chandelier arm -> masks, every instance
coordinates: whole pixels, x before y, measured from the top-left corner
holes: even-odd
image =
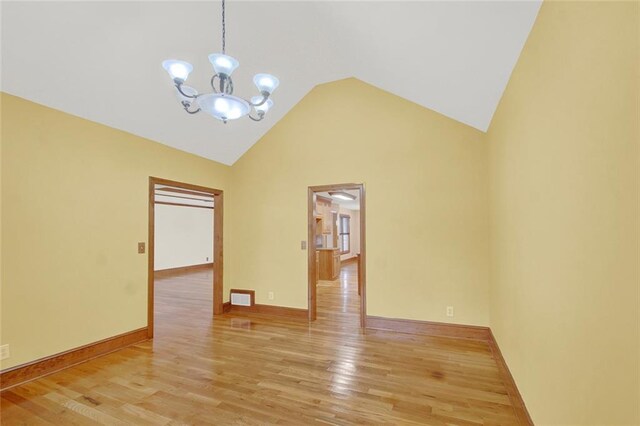
[[[194,95],[191,95],[187,94],[181,89],[182,83],[176,83],[176,85],[175,86],[181,95],[187,98],[194,99],[195,99],[199,96],[198,94]]]
[[[267,92],[263,92],[262,94],[261,92],[262,98],[262,100],[258,103],[254,103],[250,101],[249,102],[252,106],[257,107],[262,105],[266,103],[269,98],[269,94],[264,94]]]
[[[219,92],[215,85],[215,82],[216,76],[219,80],[220,78],[218,74],[214,74],[211,79],[210,82],[210,84],[214,92],[215,93],[219,93]]]
[[[253,117],[250,112],[248,115],[248,116],[250,119],[257,122],[257,121],[261,121],[264,117],[265,115],[264,113],[260,113],[258,114],[258,118]]]
[[[192,115],[200,112],[202,110],[199,108],[196,110],[192,111],[187,108],[189,107],[186,107],[184,108],[187,113]]]
[[[225,94],[232,95],[234,90],[234,85],[231,76],[227,76],[225,80],[226,84],[223,91]]]
[[[201,111],[201,108],[197,108],[196,110],[191,110],[188,108],[192,105],[190,103],[186,101],[182,101],[182,104],[185,111],[189,114],[195,114]]]
[[[214,88],[215,92],[229,95],[233,94],[234,87],[232,77],[224,74],[221,76],[216,74],[218,77],[220,82],[219,85],[219,91]],[[214,83],[214,79],[212,77],[212,88]]]

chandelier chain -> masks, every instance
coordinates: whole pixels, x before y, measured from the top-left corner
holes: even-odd
[[[225,0],[222,0],[222,53],[226,55],[226,31],[225,12]]]

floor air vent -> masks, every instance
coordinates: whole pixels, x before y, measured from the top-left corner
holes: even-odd
[[[238,306],[253,306],[255,303],[255,291],[251,290],[242,290],[232,289],[230,293],[230,299],[231,305]]]

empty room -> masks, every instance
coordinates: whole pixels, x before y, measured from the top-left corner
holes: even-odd
[[[0,1],[0,424],[5,425],[640,425],[640,2],[636,1],[19,1]]]

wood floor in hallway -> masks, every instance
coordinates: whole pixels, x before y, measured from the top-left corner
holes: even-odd
[[[486,342],[377,331],[362,332],[359,327],[357,286],[355,265],[344,267],[338,281],[318,283],[318,320],[310,325],[306,321],[255,314],[227,314],[212,319],[210,272],[200,272],[156,280],[156,327],[154,339],[87,362],[1,393],[1,415],[2,425],[83,425],[87,424],[160,425],[259,425],[272,424],[295,425],[384,425],[511,425],[517,422],[495,361]]]
[[[357,292],[358,288],[357,275],[357,266],[356,262],[348,262],[343,264],[338,279],[331,281],[326,281],[320,280],[317,284],[317,320],[315,325],[321,327],[337,329],[347,332],[359,333],[360,327],[360,299]]]

